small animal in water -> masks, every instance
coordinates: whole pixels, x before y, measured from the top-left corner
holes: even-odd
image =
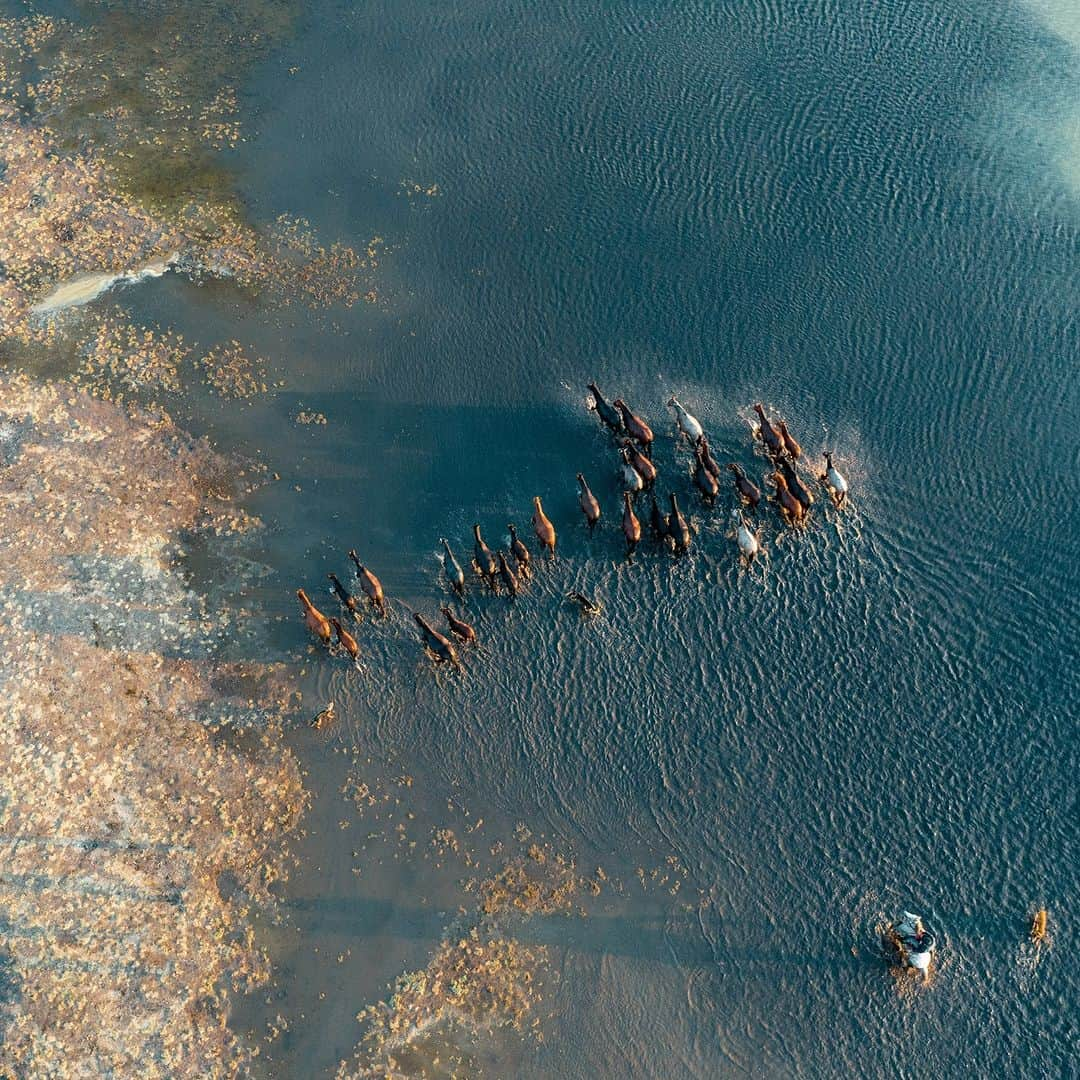
[[[533,506],[532,523],[534,532],[542,547],[548,550],[551,557],[554,558],[556,546],[556,533],[553,525],[544,512],[540,497],[536,495],[533,499]]]
[[[700,456],[701,461],[715,479],[719,481],[721,474],[720,467],[711,453],[711,449],[706,437],[703,435],[697,440],[696,449]]]
[[[669,400],[667,404],[675,410],[678,429],[694,444],[704,436],[702,425],[695,417],[688,413],[674,395]]]
[[[602,607],[600,603],[576,591],[572,591],[567,594],[567,599],[577,605],[582,615],[593,617],[598,615],[602,612]]]
[[[508,563],[503,551],[499,551],[497,554],[499,576],[511,598],[515,597],[520,593],[520,588],[518,580]]]
[[[629,492],[624,492],[624,506],[622,520],[622,530],[626,541],[628,558],[632,555],[641,539],[641,525],[633,510]]]
[[[444,605],[440,609],[446,620],[450,630],[458,639],[465,643],[474,643],[478,640],[474,627],[457,616],[448,605]]]
[[[781,440],[785,449],[794,462],[801,458],[802,453],[801,446],[789,432],[785,421],[781,420],[778,423]]]
[[[706,466],[699,446],[695,448],[695,465],[693,477],[694,483],[706,503],[711,505],[719,491],[719,486],[716,479]]]
[[[742,557],[749,566],[760,551],[758,540],[746,524],[741,511],[736,509],[731,511],[734,537]]]
[[[762,441],[769,455],[777,459],[784,451],[783,441],[779,431],[771,425],[765,415],[762,403],[756,403],[753,410],[758,414],[759,420],[758,436]]]
[[[355,661],[359,655],[359,648],[355,639],[342,625],[338,619],[332,617],[330,621],[336,632],[338,642],[350,656]]]
[[[332,584],[332,588],[343,606],[358,620],[361,618],[360,604],[356,597],[347,590],[335,574],[331,573],[327,575]]]
[[[578,472],[577,479],[580,488],[579,503],[590,530],[594,528],[601,516],[600,503],[590,489],[582,473]]]
[[[814,501],[813,496],[808,487],[804,484],[791,463],[781,458],[779,468],[783,473],[789,489],[803,506],[805,510],[809,511]]]
[[[459,663],[455,647],[447,638],[432,627],[423,616],[418,613],[414,613],[414,619],[421,631],[425,647],[439,662]]]
[[[667,531],[674,543],[677,554],[683,554],[690,550],[691,534],[688,524],[679,507],[676,494],[672,493],[670,497],[671,511],[668,516],[667,523]]]
[[[463,595],[465,587],[465,580],[464,573],[445,538],[441,538],[441,543],[444,549],[443,564],[446,576],[452,588],[459,595]]]
[[[361,563],[355,550],[350,550],[348,554],[356,566],[356,575],[362,590],[372,606],[376,608],[384,618],[388,614],[388,610],[382,586],[377,577],[365,566]]]
[[[305,591],[301,587],[296,594],[302,607],[305,624],[310,632],[316,636],[324,643],[329,643],[331,639],[331,625],[328,619],[312,604]]]
[[[514,524],[509,524],[508,529],[511,540],[510,549],[518,568],[519,573],[524,577],[529,577],[531,573],[531,555],[526,545],[520,539]]]
[[[321,729],[330,725],[336,717],[335,703],[331,700],[324,708],[311,719],[310,726],[316,729]]]
[[[735,487],[740,496],[744,500],[753,508],[757,507],[761,498],[761,493],[757,486],[747,477],[743,469],[737,463],[729,463],[727,467],[733,474]]]
[[[839,508],[845,504],[849,488],[847,480],[834,465],[832,452],[826,451],[824,455],[826,463],[826,470],[819,478],[829,491],[834,504]]]
[[[1047,933],[1048,913],[1046,908],[1040,908],[1035,914],[1032,919],[1030,930],[1030,938],[1033,944],[1038,945],[1042,943],[1045,938]]]
[[[628,434],[648,452],[654,439],[653,431],[644,420],[632,412],[621,398],[616,398],[613,403],[620,413],[623,424]]]
[[[588,389],[592,392],[594,399],[594,410],[605,425],[615,432],[620,432],[623,428],[622,418],[618,410],[612,404],[608,403],[595,383],[588,383]]]
[[[789,490],[783,473],[777,471],[772,474],[773,482],[776,488],[776,496],[782,515],[789,524],[794,527],[803,521],[805,512],[803,505]]]
[[[663,541],[667,534],[667,528],[664,516],[660,509],[657,501],[655,495],[651,495],[650,520],[650,528],[654,538],[659,541]]]

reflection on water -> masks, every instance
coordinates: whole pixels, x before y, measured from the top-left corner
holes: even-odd
[[[1017,995],[1014,964],[1030,902],[1067,893],[1069,779],[1046,758],[1066,759],[1073,690],[1059,677],[1060,605],[1077,614],[1059,443],[1046,432],[1072,430],[1077,394],[1060,367],[1072,353],[1073,222],[1041,228],[1040,206],[1072,212],[1064,186],[1014,141],[1008,162],[987,152],[983,92],[1028,81],[1030,50],[1017,6],[959,4],[836,9],[676,5],[659,14],[589,3],[555,13],[478,3],[452,11],[376,3],[302,39],[288,59],[300,69],[290,94],[259,85],[268,117],[261,143],[240,148],[245,187],[267,211],[291,197],[309,218],[359,229],[373,219],[395,247],[383,320],[343,318],[337,343],[297,330],[303,404],[328,416],[325,430],[282,434],[283,487],[259,511],[279,523],[271,548],[284,585],[346,570],[345,551],[358,546],[399,605],[389,623],[363,629],[368,678],[320,665],[309,670],[309,694],[337,699],[348,736],[369,756],[400,755],[417,782],[410,801],[423,835],[443,826],[440,800],[467,789],[469,809],[505,838],[520,819],[623,882],[628,892],[596,897],[581,924],[559,923],[544,1042],[495,1075],[823,1074],[921,1070],[923,1060],[991,1071],[1011,1059],[1054,1070],[1075,1027],[1050,989],[1072,978],[1050,959],[1031,994]],[[756,399],[785,416],[814,464],[835,449],[854,492],[848,514],[817,504],[805,535],[789,536],[764,512],[766,561],[750,575],[737,568],[725,513],[700,508],[663,418],[672,391],[708,429],[716,456],[764,473],[741,416]],[[435,671],[419,653],[407,608],[433,613],[445,587],[436,557],[440,535],[465,554],[474,520],[494,546],[511,520],[524,527],[536,493],[560,531],[560,556],[515,604],[473,590],[463,609],[485,646],[459,677]],[[622,561],[616,460],[584,403],[590,379],[630,402],[658,430],[661,490],[678,489],[700,531],[691,558],[673,561],[644,542],[632,566]],[[338,991],[356,1001],[378,1000],[398,971],[424,969],[440,936],[402,897],[438,892],[430,860],[401,882],[403,853],[325,888],[386,899],[391,929],[354,928],[382,970],[342,975]],[[930,992],[898,996],[880,958],[874,927],[904,906],[927,912],[947,944]],[[677,895],[638,897],[633,882],[673,854],[688,873]],[[586,535],[573,480],[583,471],[611,524]],[[332,1060],[338,1049],[297,1035],[276,1061]],[[440,198],[419,205],[396,194],[403,175],[438,182]],[[563,600],[571,587],[603,599],[603,616],[587,624]],[[324,795],[327,827],[311,861],[328,863],[341,808]],[[333,1030],[349,1014],[316,1006],[316,1030]],[[317,944],[318,924],[307,922],[290,960]],[[268,590],[264,601],[295,625],[291,608]],[[285,154],[300,132],[304,155]]]
[[[1045,155],[1074,197],[1080,194],[1080,108],[1071,90],[1080,71],[1080,8],[1067,0],[1020,0],[1020,7],[1030,14],[1035,22],[1040,69],[1033,92],[1025,88],[1019,99],[1008,101],[1004,107],[1041,157]]]

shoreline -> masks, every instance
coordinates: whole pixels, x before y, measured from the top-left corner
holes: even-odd
[[[265,360],[239,341],[188,342],[169,326],[142,325],[118,302],[93,304],[115,287],[176,271],[192,279],[227,278],[267,311],[299,303],[316,310],[357,303],[380,254],[375,240],[361,254],[344,244],[322,245],[308,222],[288,217],[252,224],[209,161],[240,136],[234,90],[239,47],[258,55],[255,33],[259,11],[237,10],[224,26],[214,8],[178,15],[221,32],[193,35],[174,47],[208,63],[180,87],[146,76],[142,90],[162,109],[131,109],[127,88],[109,82],[117,65],[161,56],[153,13],[122,29],[37,16],[0,21],[0,333],[8,353],[0,377],[0,499],[6,527],[0,541],[0,684],[8,706],[0,720],[0,779],[9,797],[0,801],[0,991],[0,1075],[234,1076],[260,1052],[260,1042],[229,1027],[230,999],[267,982],[271,960],[256,939],[254,914],[277,911],[271,889],[292,864],[289,843],[308,804],[298,760],[282,735],[296,699],[284,664],[218,660],[223,642],[250,641],[254,657],[266,651],[265,630],[235,605],[233,591],[244,586],[234,547],[262,525],[236,500],[235,464],[175,426],[163,405],[179,401],[193,380],[234,401],[269,392]],[[197,545],[200,557],[229,563],[224,584],[199,593],[187,584],[177,557]],[[55,369],[57,359],[72,373],[62,382],[32,381],[20,367]],[[207,186],[186,183],[194,165]]]
[[[258,1049],[244,1044],[227,1026],[230,994],[252,989],[269,978],[269,961],[254,939],[251,911],[274,909],[269,887],[288,872],[288,844],[306,804],[297,761],[281,739],[289,692],[276,666],[215,662],[215,643],[237,631],[212,598],[191,593],[178,572],[174,555],[190,532],[214,548],[259,527],[234,504],[208,494],[229,463],[161,417],[122,409],[61,384],[38,384],[25,377],[0,375],[1,502],[6,524],[0,579],[0,684],[6,697],[0,777],[9,796],[0,809],[0,846],[5,854],[0,896],[6,914],[0,942],[7,992],[0,1008],[0,1071],[60,1077],[109,1072],[146,1077],[232,1075]],[[239,747],[217,735],[256,705],[263,723]]]

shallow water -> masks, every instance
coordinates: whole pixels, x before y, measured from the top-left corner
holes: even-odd
[[[402,971],[423,966],[464,897],[460,859],[436,860],[430,830],[447,824],[509,843],[518,822],[620,881],[578,918],[535,918],[520,935],[554,949],[541,1045],[495,1034],[469,1049],[477,1071],[530,1076],[658,1075],[1065,1075],[1078,1046],[1077,977],[1067,959],[1078,867],[1075,834],[1078,591],[1077,191],[1068,143],[1080,57],[1065,14],[1051,4],[952,3],[490,4],[321,4],[243,88],[249,140],[229,156],[253,218],[269,221],[288,209],[357,247],[384,236],[378,303],[341,312],[263,317],[221,285],[195,286],[171,275],[138,285],[138,313],[204,336],[244,336],[288,383],[282,393],[241,405],[191,398],[189,421],[225,446],[257,454],[281,477],[252,500],[269,527],[259,557],[273,572],[249,600],[282,655],[306,648],[292,593],[350,569],[345,551],[356,546],[395,600],[389,621],[360,627],[363,672],[312,655],[301,679],[306,709],[334,699],[342,720],[328,736],[297,732],[316,797],[281,927],[267,929],[281,970],[271,995],[240,1005],[237,1023],[259,1033],[280,1013],[292,1028],[263,1051],[267,1076],[329,1076],[360,1037],[352,1017]],[[805,534],[788,535],[762,510],[767,559],[745,573],[726,534],[729,491],[714,511],[699,505],[663,403],[673,390],[708,429],[716,455],[763,474],[746,422],[756,399],[785,416],[815,468],[831,447],[852,486],[852,507],[838,514],[819,499]],[[510,520],[527,527],[531,495],[540,494],[560,533],[559,554],[515,604],[473,588],[466,603],[486,646],[459,674],[435,674],[416,643],[407,610],[434,612],[445,594],[435,553],[446,535],[464,564],[474,520],[495,547]],[[645,542],[632,562],[622,560],[616,459],[583,389],[594,378],[653,422],[663,492],[675,488],[699,530],[692,556],[677,561]],[[875,927],[904,907],[924,913],[945,938],[934,984],[900,992],[877,954]],[[353,755],[394,796],[376,820],[358,819],[340,792]],[[573,475],[581,469],[601,500],[606,520],[591,537],[580,520]],[[1052,943],[1035,964],[1024,946],[1028,910],[1049,907]],[[572,586],[602,599],[603,617],[587,624],[562,599]],[[661,886],[650,874],[672,856],[682,870]],[[294,423],[301,408],[326,414],[326,426]]]

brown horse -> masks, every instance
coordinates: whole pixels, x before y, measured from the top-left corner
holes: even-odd
[[[542,506],[540,497],[536,496],[533,500],[533,506],[532,523],[534,532],[543,548],[548,550],[552,559],[555,555],[556,541],[556,533],[553,525],[544,512]]]

